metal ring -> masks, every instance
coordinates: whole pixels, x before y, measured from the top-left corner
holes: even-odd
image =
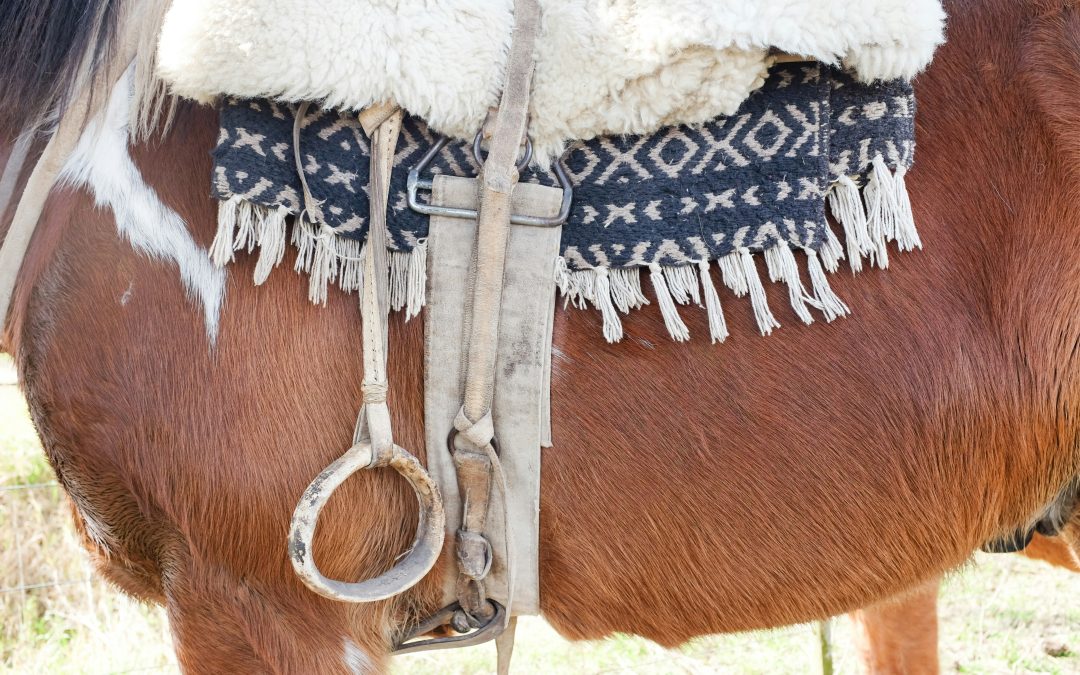
[[[478,216],[477,210],[472,209],[438,206],[422,201],[419,196],[419,190],[431,191],[433,187],[433,179],[421,177],[424,171],[450,140],[446,137],[441,137],[409,172],[407,182],[407,199],[409,207],[414,211],[422,214],[475,220]],[[554,162],[553,167],[560,188],[564,191],[558,214],[552,217],[535,217],[515,214],[511,216],[511,224],[538,227],[552,227],[564,224],[568,219],[572,205],[573,193],[573,185],[561,159]]]
[[[480,166],[484,165],[487,158],[483,156],[482,145],[482,141],[483,129],[475,135],[472,147],[472,152],[475,159]],[[522,158],[518,162],[516,167],[520,175],[528,166],[532,158],[533,150],[531,139],[526,136],[525,143],[525,152]]]
[[[432,617],[422,623],[394,648],[391,652],[393,656],[442,648],[474,646],[495,639],[504,632],[508,619],[505,608],[499,603],[489,599],[488,602],[494,610],[490,619],[474,631],[466,634],[446,637],[422,639],[422,636],[450,623],[454,613],[461,610],[460,603],[455,603],[441,610]]]
[[[312,591],[331,599],[350,602],[370,602],[392,597],[414,586],[432,569],[442,551],[445,534],[445,512],[439,489],[418,459],[400,446],[394,445],[385,461],[373,463],[373,452],[370,443],[361,443],[354,446],[320,473],[306,489],[293,514],[289,539],[290,560],[297,574]],[[354,472],[379,466],[390,466],[407,480],[416,494],[420,508],[416,536],[404,559],[382,575],[362,582],[347,582],[326,578],[314,562],[313,540],[321,511],[336,489]]]

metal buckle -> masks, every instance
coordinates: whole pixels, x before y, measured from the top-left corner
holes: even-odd
[[[442,136],[411,170],[408,175],[407,190],[409,207],[419,213],[474,220],[478,218],[478,212],[473,209],[468,209],[438,206],[423,202],[418,197],[418,190],[430,191],[433,187],[433,179],[419,177],[450,140]],[[563,191],[563,197],[558,214],[552,217],[539,217],[519,215],[511,215],[511,224],[537,227],[554,227],[564,224],[569,216],[573,194],[573,187],[561,159],[554,162],[554,172]],[[532,142],[527,140],[524,157],[518,164],[519,172],[523,170],[532,157]],[[483,166],[483,159],[481,155],[481,136],[479,132],[474,139],[472,150],[478,162]]]
[[[507,623],[506,610],[502,605],[492,600],[487,600],[494,609],[492,617],[471,632],[454,636],[423,639],[418,638],[440,627],[451,625],[455,614],[464,611],[457,602],[444,608],[414,628],[390,653],[394,656],[437,649],[474,646],[495,639],[504,632]]]

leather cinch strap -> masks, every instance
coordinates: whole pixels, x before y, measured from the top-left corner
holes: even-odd
[[[514,226],[510,231],[500,310],[496,385],[492,408],[495,433],[499,445],[498,464],[507,489],[492,485],[483,537],[493,549],[490,570],[482,579],[485,596],[499,606],[492,621],[501,630],[509,615],[539,614],[539,492],[541,448],[549,437],[546,403],[549,386],[551,335],[556,297],[553,271],[560,245],[561,227]],[[428,469],[439,485],[446,504],[447,537],[457,538],[465,502],[478,509],[460,490],[454,452],[446,446],[462,399],[465,363],[461,336],[467,335],[470,278],[475,265],[476,220],[440,215],[431,218],[428,240],[429,282],[425,320],[425,424]],[[558,215],[563,195],[559,188],[523,183],[516,186],[512,201],[514,214],[545,218]],[[459,209],[477,209],[477,180],[440,175],[434,178],[432,204]],[[449,574],[444,584],[444,600],[457,608],[458,576]],[[496,639],[506,642],[506,632]],[[439,646],[463,645],[443,642]]]
[[[543,428],[544,396],[554,298],[554,263],[558,251],[563,190],[535,185],[519,185],[518,165],[526,137],[530,94],[540,13],[537,0],[518,0],[515,4],[515,23],[501,103],[484,128],[490,150],[477,180],[437,176],[433,182],[433,203],[448,209],[433,211],[428,243],[429,267],[425,413],[429,468],[446,496],[448,534],[454,538],[457,573],[448,595],[455,601],[411,634],[419,638],[436,622],[453,627],[461,636],[404,642],[395,653],[475,644],[496,638],[501,673],[508,667],[517,602],[526,614],[539,611],[537,557],[540,446],[547,435]],[[530,215],[557,226],[545,228],[510,225],[512,215]],[[476,220],[460,215],[475,208]],[[524,578],[517,582],[519,565]]]
[[[495,118],[489,153],[479,175],[478,218],[475,259],[475,274],[471,285],[463,403],[454,423],[457,433],[451,442],[460,492],[465,501],[456,547],[459,571],[458,599],[463,610],[473,618],[481,621],[490,619],[494,609],[487,601],[483,580],[490,569],[493,552],[484,533],[494,481],[501,494],[505,494],[505,479],[497,456],[492,410],[501,302],[514,189],[519,179],[517,164],[527,130],[529,97],[534,67],[534,47],[539,27],[540,13],[538,0],[519,0],[515,4],[515,25],[502,97]]]

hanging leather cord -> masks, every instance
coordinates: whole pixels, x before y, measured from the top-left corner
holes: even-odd
[[[110,96],[92,96],[93,88],[105,86],[110,93],[136,59],[139,43],[137,32],[140,28],[136,15],[128,11],[123,11],[116,33],[119,47],[113,57],[96,75],[92,74],[92,60],[88,58],[83,68],[81,88],[62,112],[55,132],[48,142],[29,177],[0,250],[0,328],[6,323],[16,281],[32,237],[41,217],[46,202],[64,166],[77,144],[88,121],[103,110]]]
[[[398,110],[385,118],[371,135],[370,217],[368,239],[364,256],[365,281],[361,305],[363,357],[362,406],[354,436],[354,445],[314,479],[300,499],[294,512],[289,540],[290,557],[295,571],[310,589],[326,597],[349,602],[369,602],[398,595],[419,582],[433,567],[441,552],[445,534],[445,515],[438,487],[416,457],[394,443],[387,400],[386,335],[388,308],[388,262],[386,248],[386,215],[390,174],[403,115]],[[313,542],[320,512],[336,489],[356,471],[389,466],[407,479],[416,494],[420,508],[416,536],[410,549],[395,566],[378,577],[360,582],[346,582],[328,578],[321,573],[314,561]]]
[[[403,118],[403,111],[397,110],[380,124],[371,136],[370,189],[371,204],[368,235],[364,259],[364,276],[367,281],[364,285],[362,303],[364,371],[362,386],[364,401],[361,416],[364,428],[358,428],[356,436],[370,438],[375,459],[385,455],[394,446],[388,407],[386,403],[387,389],[387,321],[389,310],[389,295],[386,219],[390,175],[393,167],[394,154]]]
[[[18,275],[31,240],[41,217],[46,201],[68,158],[76,146],[89,115],[90,93],[87,89],[77,97],[61,118],[58,126],[31,173],[0,250],[0,327],[5,323]]]
[[[35,132],[33,128],[21,132],[12,148],[3,172],[0,176],[0,219],[5,214],[12,202],[19,179],[32,145]]]

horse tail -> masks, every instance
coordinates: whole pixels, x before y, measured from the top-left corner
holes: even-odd
[[[64,107],[86,79],[95,75],[101,66],[109,62],[119,17],[125,3],[121,0],[5,0],[0,3],[0,63],[6,64],[0,72],[0,129],[18,130],[39,127],[47,123]]]

